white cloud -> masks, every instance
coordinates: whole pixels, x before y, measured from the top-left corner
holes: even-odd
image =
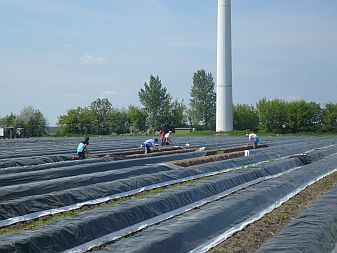
[[[111,91],[105,91],[101,93],[101,97],[106,97],[121,96],[127,96],[132,95],[132,93],[126,92],[122,92],[110,90]]]
[[[108,61],[104,58],[99,56],[83,55],[80,60],[81,60],[81,63],[89,65],[103,65],[107,63]]]

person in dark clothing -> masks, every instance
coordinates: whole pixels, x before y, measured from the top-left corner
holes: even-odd
[[[89,137],[86,137],[85,140],[80,143],[77,148],[77,152],[79,159],[86,159],[87,157],[87,147],[89,144]]]

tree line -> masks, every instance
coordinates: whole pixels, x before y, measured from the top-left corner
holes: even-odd
[[[212,74],[202,69],[193,74],[188,107],[183,100],[173,99],[158,76],[151,75],[149,81],[144,83],[144,87],[137,93],[142,107],[130,105],[126,108],[116,108],[107,98],[98,98],[86,107],[79,107],[68,110],[67,113],[58,117],[59,135],[80,134],[84,135],[91,134],[104,135],[108,134],[153,133],[161,129],[169,130],[178,127],[195,127],[199,129],[215,130],[216,112],[216,100],[215,85]],[[264,131],[276,133],[323,132],[337,132],[337,104],[328,103],[323,107],[318,103],[299,100],[289,102],[281,99],[272,99],[262,98],[257,102],[256,106],[244,104],[233,105],[233,130],[250,131]],[[23,109],[19,115],[8,115],[0,119],[0,126],[9,125],[19,127],[25,127],[34,136],[42,136],[46,131],[46,120],[41,112],[29,106]]]
[[[25,128],[29,135],[32,136],[42,136],[46,135],[47,124],[47,120],[43,114],[42,112],[37,109],[35,109],[31,106],[26,106],[17,115],[12,113],[3,117],[0,117],[0,127],[8,127],[21,128]]]

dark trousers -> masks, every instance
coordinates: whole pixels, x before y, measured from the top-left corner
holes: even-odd
[[[152,152],[151,151],[150,145],[146,144],[145,147],[145,154]]]
[[[80,152],[78,154],[79,159],[85,159],[86,158],[85,153],[84,151]]]

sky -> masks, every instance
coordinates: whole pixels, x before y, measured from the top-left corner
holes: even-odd
[[[138,92],[150,78],[150,75],[158,76],[173,98],[189,103],[193,72],[202,69],[212,74],[216,84],[216,50],[217,0],[29,0],[0,0],[0,118],[11,113],[18,114],[26,106],[32,106],[44,114],[50,125],[56,125],[58,117],[66,114],[69,109],[88,106],[98,98],[108,98],[115,108],[126,108],[130,104],[140,106]],[[323,106],[328,102],[337,103],[337,0],[232,0],[232,24],[233,104],[255,104],[262,98],[273,99],[277,98],[289,101],[303,99],[319,103]]]

